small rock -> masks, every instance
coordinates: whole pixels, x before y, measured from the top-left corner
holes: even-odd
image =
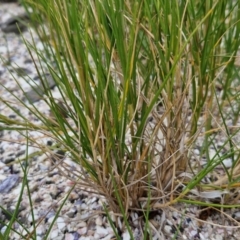
[[[39,184],[35,183],[31,186],[30,187],[30,192],[33,193],[33,192],[38,190],[38,185]]]
[[[52,184],[49,190],[50,192],[51,197],[54,199],[56,199],[56,198],[58,195],[59,194],[58,189],[56,185]]]
[[[91,198],[87,201],[87,204],[91,204],[95,202],[96,200],[97,202],[97,198],[95,197]]]
[[[0,154],[3,154],[4,152],[4,151],[3,147],[0,147]],[[0,133],[0,137],[1,139],[1,135]],[[1,144],[1,140],[0,142]]]
[[[49,140],[48,140],[46,144],[48,145],[46,146],[52,146],[53,142]]]
[[[169,234],[173,233],[172,232],[172,227],[168,225],[165,225],[164,227],[164,231]]]
[[[5,164],[8,164],[14,161],[15,161],[15,155],[14,157],[10,156],[12,157],[7,157],[4,161]]]
[[[42,199],[44,198],[38,197],[33,201],[36,203],[42,202],[44,200]]]
[[[11,17],[11,18],[2,24],[1,25],[1,30],[5,33],[14,33],[19,34],[23,31],[26,30],[27,24],[26,22],[29,21],[29,16],[25,13],[20,15]]]
[[[77,232],[74,232],[73,235],[74,239],[72,240],[78,240],[80,236]]]
[[[109,215],[111,219],[112,222],[113,220],[114,224],[116,222],[116,218],[115,214],[111,211],[110,213],[109,211]]]
[[[65,214],[70,218],[74,218],[77,212],[77,209],[74,205],[74,208],[71,208],[70,211],[69,211]]]
[[[199,156],[200,154],[200,153],[199,149],[194,149],[193,151],[195,155]]]
[[[136,227],[140,224],[139,223],[138,221],[139,217],[137,213],[131,213],[131,215],[132,221],[134,226]]]
[[[31,222],[33,221],[33,217],[34,216],[34,221],[37,221],[39,218],[39,214],[38,210],[34,209],[33,211],[33,215],[32,217],[32,214],[28,216],[28,221]]]
[[[11,175],[4,180],[4,181],[0,183],[0,193],[9,193],[12,188],[15,187],[16,183],[17,184],[19,180],[19,175],[15,174],[13,174]]]
[[[240,212],[239,211],[234,213],[233,213],[232,217],[238,221],[240,220]]]
[[[215,158],[216,158],[217,153],[214,149],[210,148],[209,151],[209,157],[211,160]]]
[[[97,224],[95,225],[102,226],[103,223],[101,215],[100,217],[99,215],[96,219],[95,223]]]
[[[74,200],[75,200],[79,199],[79,195],[74,191],[72,191],[69,196],[69,201],[74,202]]]
[[[40,163],[39,162],[38,167],[41,171],[45,171],[49,170],[49,169],[51,165],[50,163],[43,163],[45,164]]]
[[[55,216],[55,212],[53,211],[49,211],[51,212],[47,213],[45,220],[45,222],[47,222],[51,224]],[[44,214],[45,216],[45,213]]]
[[[96,226],[96,233],[100,235],[102,237],[106,236],[108,234],[108,230],[100,226]]]
[[[2,162],[0,162],[0,170],[5,168],[6,166],[7,165]],[[1,154],[1,153],[0,152],[0,154]],[[0,179],[1,179],[1,178],[0,177]]]
[[[122,235],[122,239],[125,240],[130,240],[131,239],[130,236],[129,232],[124,232]]]
[[[58,229],[54,229],[54,231],[53,229],[50,236],[52,240],[56,239],[58,236]]]
[[[1,233],[3,236],[7,228],[7,226],[3,226],[1,229]]]
[[[24,154],[25,154],[25,150],[20,150],[20,151],[16,153],[16,158]]]
[[[74,236],[70,233],[66,233],[65,236],[65,240],[74,240]]]
[[[88,226],[87,225],[87,223],[83,221],[80,222],[76,225],[80,228]]]
[[[64,219],[62,217],[58,217],[57,220],[57,225],[59,230],[61,231],[65,229],[66,225]]]
[[[16,115],[14,114],[10,114],[8,117],[11,119],[15,119],[16,117]]]
[[[87,227],[82,227],[84,228],[80,228],[76,231],[81,235],[85,235],[87,232]]]
[[[232,167],[233,163],[232,159],[224,159],[222,162],[223,165],[227,168],[228,168]]]
[[[51,76],[50,74],[45,74],[47,75],[43,76],[41,80],[39,85],[37,86],[33,86],[31,90],[27,92],[24,92],[25,97],[21,100],[28,100],[30,104],[38,101],[43,98],[43,96],[47,90],[49,90],[55,87],[56,86],[56,82],[54,80]]]

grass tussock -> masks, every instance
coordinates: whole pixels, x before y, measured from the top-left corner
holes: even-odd
[[[240,6],[238,1],[213,1],[206,3],[199,1],[117,1],[113,0],[105,1],[92,0],[82,1],[73,0],[69,1],[57,0],[53,1],[41,0],[37,1],[25,0],[27,9],[32,9],[31,16],[39,24],[36,30],[44,45],[44,51],[38,50],[34,44],[26,42],[30,55],[34,52],[45,65],[57,84],[61,97],[61,105],[48,90],[43,98],[52,111],[52,118],[45,117],[36,109],[29,108],[42,122],[42,126],[35,126],[31,123],[18,122],[25,128],[42,131],[52,137],[64,150],[69,152],[73,160],[81,167],[82,171],[76,176],[81,184],[106,197],[110,209],[116,213],[123,213],[126,225],[129,210],[136,209],[147,213],[151,210],[182,201],[204,205],[204,199],[199,202],[190,193],[195,188],[210,192],[222,187],[229,189],[234,188],[238,178],[239,160],[238,146],[234,137],[239,132],[235,126],[238,122],[239,98],[236,89],[238,82],[238,74],[237,67],[234,63],[239,50],[239,32],[240,28],[239,17]],[[218,165],[223,166],[225,172],[221,177],[224,181],[220,182],[220,178],[206,185],[202,180],[213,173]],[[206,164],[202,166],[192,160],[192,149],[201,142],[200,158],[206,157]],[[224,143],[220,147],[216,145],[215,139],[219,134],[224,137]],[[1,116],[1,121],[14,128],[16,123]],[[224,160],[230,158],[233,163],[230,170],[223,164]],[[43,68],[37,67],[40,78],[43,74]],[[215,156],[210,156],[209,152],[211,148],[215,149]],[[233,121],[229,130],[229,118]],[[6,100],[1,99],[6,105],[10,105]],[[221,154],[222,149],[227,149],[225,154]]]

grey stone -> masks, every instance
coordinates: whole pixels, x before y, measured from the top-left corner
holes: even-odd
[[[15,68],[11,71],[16,72],[17,75],[21,77],[27,76],[27,75],[31,74],[31,71],[26,68],[20,67],[16,67],[18,68]]]
[[[46,91],[51,89],[55,87],[53,86],[56,86],[56,82],[54,80],[51,75],[48,74],[40,80],[40,84],[39,85],[35,87],[33,86],[31,90],[27,92],[24,93],[25,96],[24,97],[22,100],[28,100],[30,104],[38,101],[42,98]]]
[[[76,216],[77,210],[76,206],[75,206],[71,209],[69,209],[71,210],[67,212],[66,215],[70,218],[74,218]]]
[[[1,30],[5,33],[14,33],[18,34],[25,30],[26,30],[27,24],[27,23],[29,20],[29,16],[25,13],[17,16],[14,16],[9,19],[3,23],[1,25]]]
[[[6,159],[5,158],[3,162],[6,164],[8,164],[14,161],[15,161],[16,157],[14,156],[8,156]]]
[[[19,179],[19,175],[15,174],[12,174],[3,181],[0,184],[0,193],[9,193],[12,188],[18,183]]]

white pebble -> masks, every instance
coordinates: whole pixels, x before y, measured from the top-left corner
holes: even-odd
[[[4,234],[7,228],[7,226],[3,226],[1,230],[1,233]]]
[[[194,154],[199,155],[200,155],[200,153],[199,149],[195,149],[193,150]]]
[[[48,218],[48,223],[50,223],[51,224],[55,217],[56,216],[50,216],[52,217]]]
[[[102,217],[99,216],[97,217],[95,223],[96,221],[96,225],[101,226],[102,226],[103,220],[102,222]]]
[[[212,149],[209,149],[209,157],[211,161],[213,158],[216,158],[216,151]]]
[[[117,222],[120,229],[122,229],[122,222],[119,216],[117,219]]]
[[[115,222],[116,222],[116,218],[115,214],[111,211],[110,213],[109,211],[109,215],[112,221]]]
[[[124,232],[122,235],[122,239],[125,240],[130,240],[131,239],[130,236],[129,232]]]
[[[87,232],[87,227],[82,227],[84,228],[80,228],[76,231],[81,235],[85,235]]]
[[[199,233],[200,239],[202,240],[206,240],[206,237],[201,233]]]
[[[60,218],[57,218],[57,225],[59,230],[61,231],[66,225],[64,219],[62,217],[58,217]]]
[[[52,240],[56,239],[56,238],[58,235],[58,229],[54,229],[54,231],[53,229],[50,236]]]
[[[38,210],[34,209],[33,211],[34,221],[37,221],[39,219],[39,215]],[[32,214],[30,214],[28,218],[28,221],[31,222],[33,221]]]
[[[51,165],[52,164],[47,162],[43,164],[42,163],[38,164],[38,166],[41,171],[47,171]]]
[[[131,216],[134,226],[137,227],[139,223],[138,220],[139,218],[137,213],[131,213]]]
[[[77,224],[77,225],[79,228],[84,227],[86,227],[87,223],[86,225],[86,222],[82,221]]]
[[[6,165],[2,162],[0,162],[0,169],[2,169],[6,167]]]
[[[85,219],[89,217],[89,216],[90,215],[88,211],[87,213],[81,214],[81,218],[80,216],[81,219]]]
[[[46,226],[42,224],[40,225],[36,228],[36,234],[39,235],[43,235],[44,234],[46,230]]]
[[[108,234],[108,230],[102,227],[98,226],[96,226],[96,232],[102,237]]]
[[[164,227],[164,231],[169,234],[171,233],[172,227],[168,225],[165,225]]]
[[[74,236],[70,233],[66,233],[65,236],[65,240],[74,240]]]
[[[233,161],[232,163],[232,159],[224,159],[222,162],[225,167],[228,168],[232,167]]]

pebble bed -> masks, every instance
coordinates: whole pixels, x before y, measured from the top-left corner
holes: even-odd
[[[26,138],[16,131],[0,130],[0,206],[12,213],[14,212],[22,186],[23,172],[18,159],[24,159],[26,152],[30,156],[28,177],[29,189],[33,206],[34,220],[31,213],[29,200],[26,188],[22,199],[17,217],[19,222],[14,224],[14,228],[18,233],[12,232],[9,239],[25,239],[28,235],[21,225],[25,226],[31,233],[36,226],[36,240],[45,239],[46,232],[54,219],[63,200],[73,186],[72,181],[62,174],[63,166],[55,167],[53,161],[54,156],[58,156],[69,167],[75,169],[79,168],[72,161],[59,150],[48,156],[34,157],[33,153],[39,150],[36,146],[26,146]],[[167,207],[151,212],[149,217],[152,231],[152,239],[210,239],[214,240],[229,239],[240,239],[240,228],[238,220],[240,221],[240,212],[236,209],[228,210],[225,215],[220,212],[189,205],[178,204],[173,207]],[[117,239],[103,210],[103,204],[107,200],[96,194],[91,193],[77,186],[70,194],[59,214],[53,227],[48,239],[59,240],[80,240]],[[0,63],[0,95],[2,99],[8,99],[19,112],[38,125],[39,121],[17,102],[11,93],[13,93],[21,99],[24,97],[19,85],[26,91],[32,91],[26,79],[26,75],[39,84],[36,70],[22,39],[20,35],[11,32],[5,33],[0,30],[0,56],[10,61],[12,65]],[[12,16],[24,13],[23,7],[16,3],[4,3],[0,2],[0,24],[6,23]],[[143,239],[142,233],[143,231],[142,216],[135,212],[131,212],[129,219],[134,233],[134,239]],[[111,217],[113,222],[119,226],[118,230],[123,240],[130,239],[130,235],[124,226],[122,219],[112,213]],[[3,234],[10,219],[9,214],[0,209],[0,230]],[[14,120],[18,118],[15,112],[0,102],[0,113]],[[41,144],[50,147],[53,143],[49,137],[36,132],[30,132],[31,136],[41,139]],[[33,103],[42,113],[49,114],[49,109],[43,101],[39,100]],[[29,41],[33,38],[41,49],[41,44],[35,34],[28,30],[23,33],[23,37]],[[199,155],[199,149],[197,148],[193,151],[195,160]],[[54,86],[52,90],[55,97],[59,97],[58,91]],[[19,84],[16,83],[16,78]]]

